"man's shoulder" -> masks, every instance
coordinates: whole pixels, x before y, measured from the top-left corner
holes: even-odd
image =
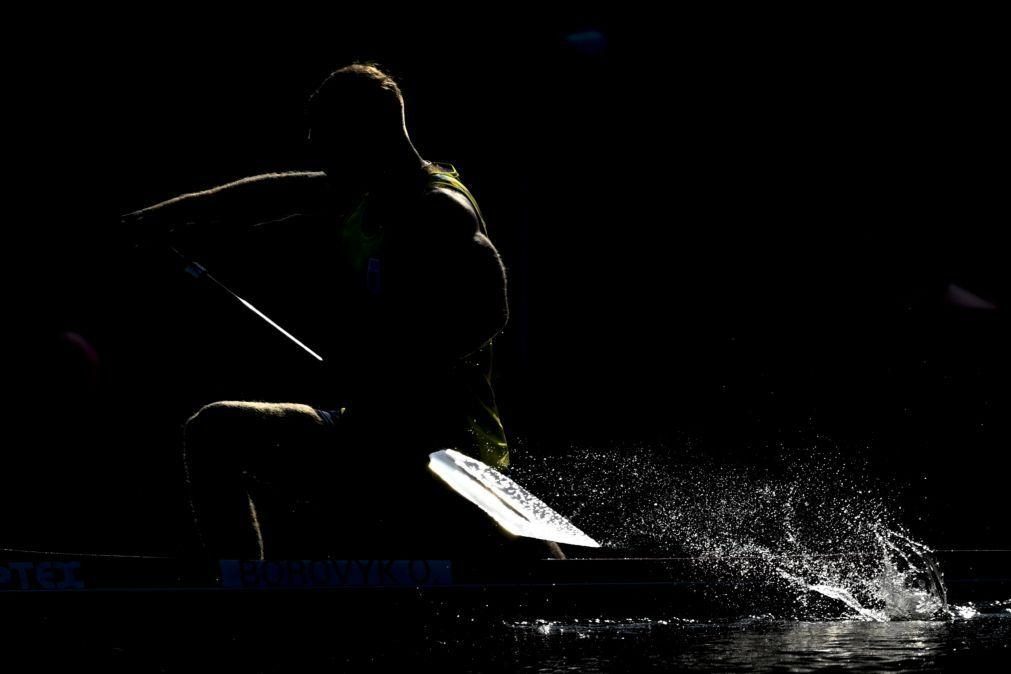
[[[475,221],[479,219],[479,215],[473,203],[464,192],[452,186],[443,184],[430,184],[423,192],[421,198],[425,208],[444,214]]]
[[[455,168],[451,165],[430,165],[422,197],[425,209],[460,226],[484,230],[483,216],[474,196],[468,188],[461,180]]]
[[[462,241],[470,239],[483,230],[480,216],[466,196],[451,187],[433,185],[426,188],[420,196],[417,216],[423,226],[415,231],[429,238],[433,243],[439,241]]]

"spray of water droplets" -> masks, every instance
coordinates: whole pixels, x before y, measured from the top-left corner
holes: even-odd
[[[898,508],[893,504],[894,489],[878,483],[864,470],[831,451],[797,452],[766,465],[722,464],[651,448],[574,448],[559,456],[521,455],[511,475],[608,548],[639,556],[692,556],[702,576],[719,579],[728,600],[745,595],[773,607],[785,617],[824,617],[829,615],[870,620],[927,619],[948,615],[943,580],[928,548],[914,539],[898,522]]]

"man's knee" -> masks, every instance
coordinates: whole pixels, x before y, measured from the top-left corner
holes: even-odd
[[[224,430],[236,424],[244,414],[241,407],[242,403],[231,401],[220,401],[203,406],[185,422],[184,431],[187,442],[199,442],[217,436]]]
[[[219,401],[204,406],[188,419],[184,427],[186,445],[222,444],[228,441],[232,444],[239,440],[246,444],[271,441],[288,436],[295,438],[306,432],[313,432],[324,426],[324,422],[314,408],[307,405],[291,403],[269,403],[238,401]]]
[[[231,466],[240,458],[236,453],[240,446],[250,446],[250,438],[256,437],[254,426],[257,413],[242,401],[218,401],[202,407],[185,422],[183,433],[184,438],[183,447],[184,459],[191,470],[207,471],[208,466]]]

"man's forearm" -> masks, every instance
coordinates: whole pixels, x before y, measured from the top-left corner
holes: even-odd
[[[249,177],[202,191],[184,194],[125,215],[122,221],[134,230],[131,234],[139,239],[154,237],[173,231],[192,228],[216,228],[222,226],[249,227],[286,218],[297,214],[318,211],[325,202],[327,187],[325,174],[318,172],[288,172],[264,174]]]

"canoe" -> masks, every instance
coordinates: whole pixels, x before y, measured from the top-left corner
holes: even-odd
[[[360,615],[421,607],[460,610],[480,608],[485,612],[506,615],[629,615],[730,616],[749,611],[771,611],[770,598],[757,581],[718,575],[700,558],[587,557],[563,559],[506,560],[434,559],[221,560],[211,561],[56,554],[7,554],[8,559],[0,562],[0,593],[33,595],[131,595],[150,602],[151,595],[245,597],[340,597],[338,604]],[[938,551],[950,603],[1011,598],[1011,550],[959,550]],[[831,613],[834,603],[818,596],[819,605]],[[258,601],[250,598],[232,606],[256,607]]]

